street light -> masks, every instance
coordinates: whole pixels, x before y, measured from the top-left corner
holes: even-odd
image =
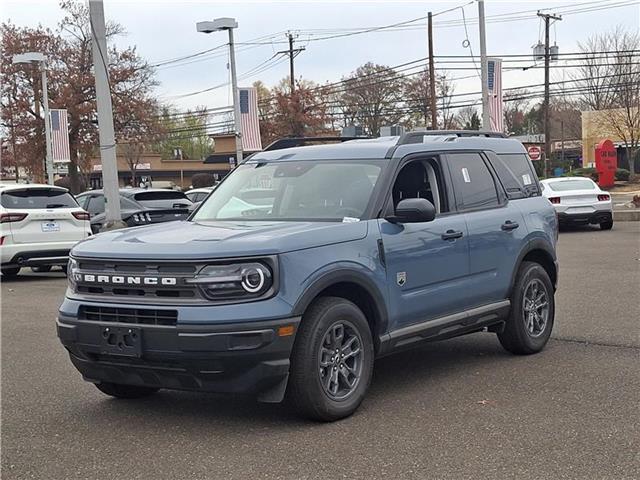
[[[236,72],[234,44],[233,29],[238,27],[237,21],[233,18],[224,17],[215,19],[211,21],[198,22],[196,25],[197,31],[207,34],[218,31],[227,30],[229,35],[230,63],[232,88],[233,92],[234,122],[236,134],[236,164],[240,164],[243,160],[242,143],[241,139],[242,135],[242,128],[240,118],[239,94],[238,90]]]
[[[46,72],[46,56],[38,52],[29,52],[27,53],[14,55],[12,59],[13,64],[24,64],[39,63],[41,68],[42,82],[42,90],[44,113],[45,132],[46,152],[46,165],[48,184],[54,185],[53,172],[52,150],[51,141],[51,127],[49,114],[48,97],[47,77]],[[37,98],[33,100],[37,103]]]

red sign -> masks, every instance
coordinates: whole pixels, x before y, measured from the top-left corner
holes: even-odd
[[[598,174],[598,186],[605,187],[613,186],[615,182],[615,174],[617,166],[617,153],[615,147],[611,141],[606,139],[598,143],[595,149],[595,158],[596,170]]]
[[[541,157],[542,151],[541,153],[541,148],[537,146],[529,146],[527,150],[530,158],[532,161],[539,160]]]

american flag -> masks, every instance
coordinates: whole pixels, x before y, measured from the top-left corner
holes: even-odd
[[[490,58],[487,60],[488,66],[487,70],[488,74],[489,108],[490,115],[491,131],[503,132],[504,128],[503,123],[503,103],[502,80],[502,63],[501,59],[495,58]]]
[[[262,150],[259,124],[257,98],[257,92],[255,88],[251,87],[247,88],[239,88],[239,94],[240,112],[242,132],[242,143],[243,151],[248,151],[253,152]]]
[[[60,163],[66,163],[70,162],[70,153],[68,127],[67,114],[67,109],[50,109],[51,130],[52,132],[51,138],[52,144],[52,156],[53,162]]]

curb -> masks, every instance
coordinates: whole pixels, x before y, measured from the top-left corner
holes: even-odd
[[[635,209],[631,210],[613,210],[613,218],[614,222],[636,221],[640,221],[640,209]]]

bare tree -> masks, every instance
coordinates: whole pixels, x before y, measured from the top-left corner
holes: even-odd
[[[526,131],[526,113],[528,110],[530,102],[528,98],[530,94],[526,89],[516,89],[504,93],[504,126],[506,133],[517,135],[523,135]]]
[[[446,73],[438,77],[438,81],[436,85],[436,94],[438,98],[438,108],[441,119],[441,125],[444,130],[454,129],[458,127],[458,124],[456,119],[456,115],[451,107],[452,97],[455,90],[455,86],[447,76]]]
[[[640,58],[640,35],[617,28],[610,33],[596,34],[580,47],[586,58],[585,66],[578,68],[578,83],[584,90],[580,98],[581,107],[592,110],[607,110],[606,114],[597,115],[595,125],[602,132],[617,136],[624,144],[629,164],[630,175],[635,175],[635,157],[640,145],[640,69],[638,65]]]

